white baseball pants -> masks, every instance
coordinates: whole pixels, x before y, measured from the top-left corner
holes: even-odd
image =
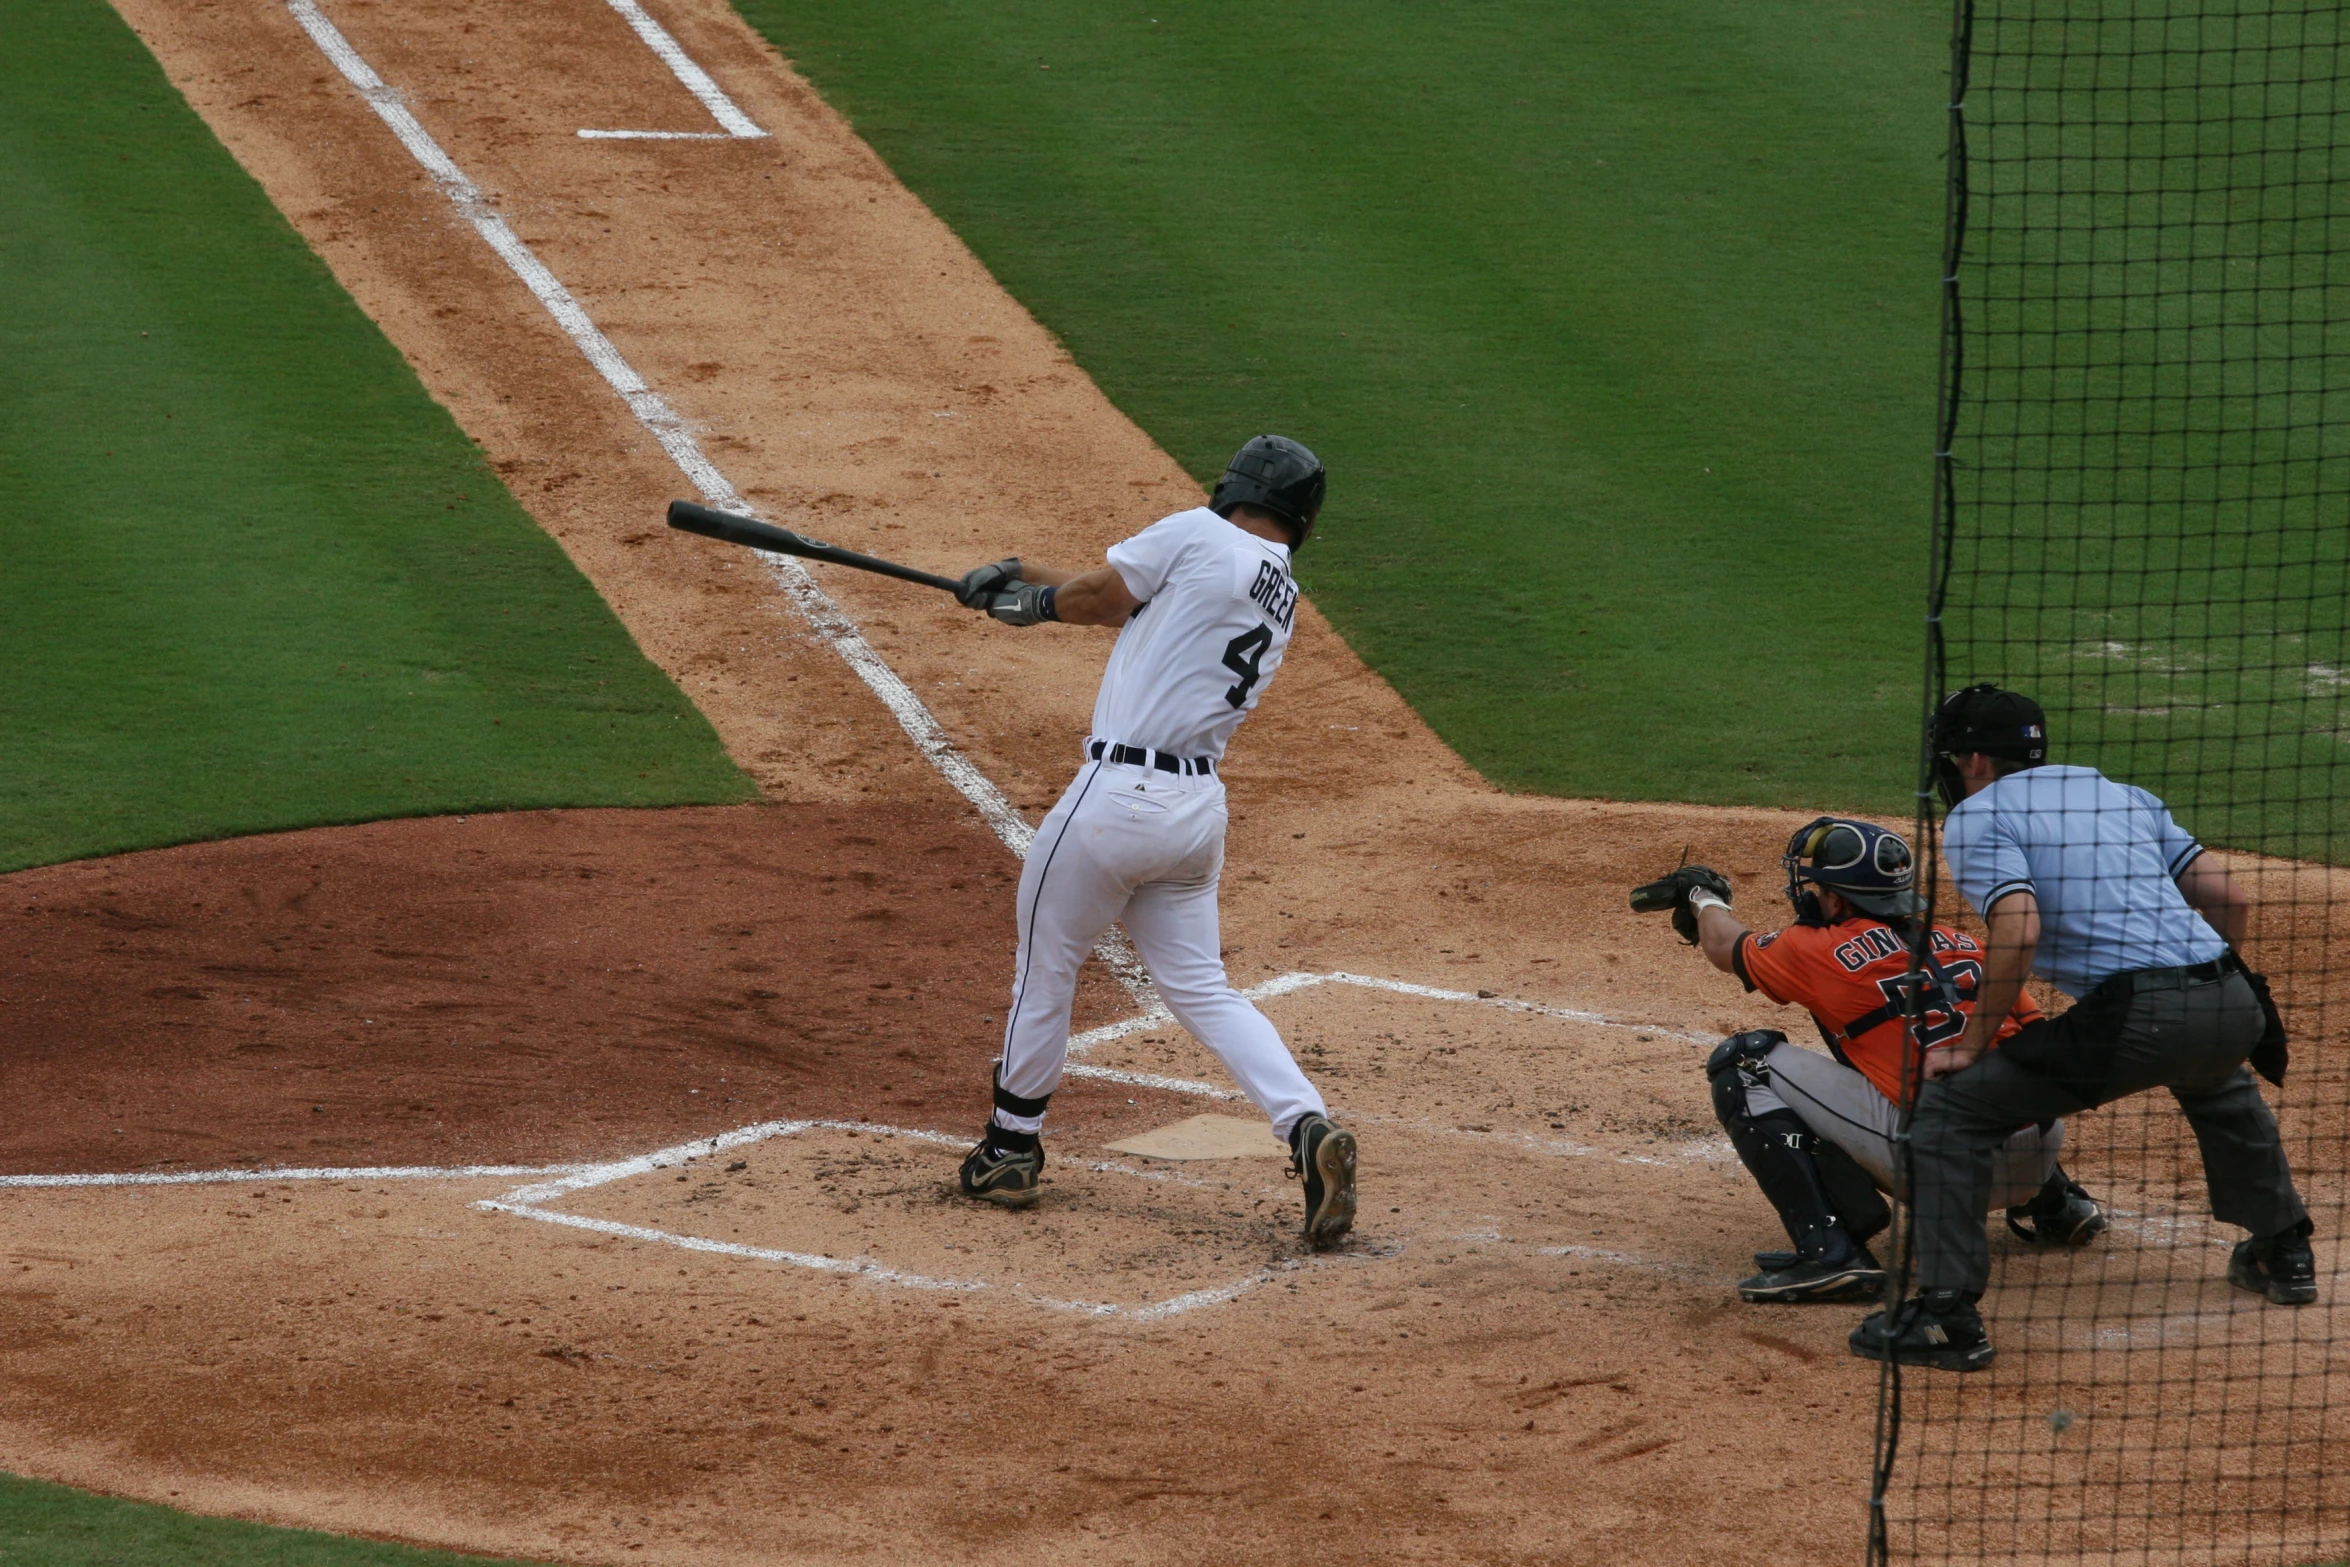
[[[1058,1088],[1066,1060],[1072,1007],[1079,971],[1095,942],[1115,922],[1123,922],[1174,1018],[1214,1054],[1283,1140],[1301,1116],[1326,1112],[1324,1101],[1296,1064],[1272,1023],[1229,984],[1221,958],[1217,897],[1227,822],[1225,788],[1218,777],[1175,775],[1142,765],[1089,761],[1041,825],[1022,872],[1018,895],[1018,952],[1003,1049],[1002,1087],[1022,1098],[1042,1098]],[[1044,1119],[998,1109],[994,1119],[1007,1128],[1036,1133]]]

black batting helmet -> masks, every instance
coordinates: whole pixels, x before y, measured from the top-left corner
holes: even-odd
[[[1211,509],[1229,520],[1232,510],[1241,505],[1255,506],[1279,516],[1294,529],[1293,547],[1303,546],[1326,496],[1326,472],[1317,456],[1300,442],[1284,436],[1267,434],[1250,438],[1232,458],[1211,497]]]

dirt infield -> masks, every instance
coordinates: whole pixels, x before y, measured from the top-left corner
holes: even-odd
[[[969,813],[903,806],[534,813],[403,822],[248,839],[20,873],[8,880],[0,943],[7,950],[12,1096],[45,1112],[0,1125],[0,1168],[12,1174],[111,1167],[155,1172],[254,1165],[454,1165],[575,1160],[776,1115],[894,1114],[924,1123],[964,1118],[995,1039],[985,1005],[1004,991],[1014,864]],[[1096,1022],[1127,1008],[1124,993],[1105,981],[1087,993],[1080,1019]]]
[[[931,1552],[958,1561],[1806,1561],[1858,1541],[1874,1374],[1843,1352],[1852,1310],[1750,1312],[1726,1288],[1775,1228],[1711,1125],[1694,1041],[1773,1016],[1621,903],[1685,846],[1766,900],[1786,814],[1508,798],[1483,787],[1312,614],[1232,757],[1226,955],[1364,1138],[1364,1222],[1344,1253],[1301,1256],[1278,1162],[1123,1159],[1102,1145],[1197,1113],[1239,1113],[1206,1055],[1098,977],[1080,1004],[1095,1039],[1056,1107],[1050,1200],[1025,1216],[971,1210],[946,1195],[955,1139],[974,1128],[1007,979],[1012,860],[750,558],[657,527],[683,478],[274,0],[120,1],[177,81],[771,794],[760,808],[414,821],[160,852],[0,879],[11,1105],[0,1175],[422,1165],[451,1173],[0,1190],[0,1467],[199,1509],[574,1562],[814,1562]],[[595,142],[580,127],[708,130],[708,115],[597,0],[327,0],[328,13],[749,495],[785,521],[940,568],[1011,552],[1073,562],[1198,493],[722,3],[681,0],[658,14],[767,139]],[[1011,633],[894,583],[819,575],[962,749],[1034,819],[1071,770],[1107,638],[1070,630]],[[724,1150],[691,1142],[776,1121]]]
[[[200,846],[24,873],[6,881],[11,1058],[22,1061],[9,1171],[559,1163],[631,1155],[775,1117],[840,1122],[631,1173],[540,1206],[611,1225],[869,1265],[850,1277],[483,1210],[517,1175],[0,1190],[7,1239],[0,1464],[189,1506],[571,1560],[828,1560],[885,1550],[907,1531],[960,1558],[1210,1560],[1319,1538],[1335,1556],[1676,1557],[1650,1536],[1728,1452],[1845,1497],[1870,1380],[1835,1353],[1846,1312],[1749,1320],[1720,1287],[1765,1230],[1706,1118],[1690,1040],[1666,1028],[1507,1009],[1494,999],[1295,981],[1264,1003],[1367,1138],[1367,1208],[1357,1245],[1325,1259],[1298,1253],[1295,1192],[1273,1159],[1166,1164],[1104,1156],[1100,1144],[1201,1110],[1199,1097],[1077,1077],[1056,1103],[1054,1187],[1035,1214],[975,1212],[947,1195],[958,1135],[976,1118],[1010,929],[1009,860],[963,812],[765,807],[666,813],[569,813],[398,823]],[[1114,1070],[1214,1076],[1200,1052],[1162,1024],[1102,1040],[1086,1059]],[[1739,1538],[1767,1557],[1771,1532],[1725,1496],[1692,1558]],[[1083,1024],[1132,1013],[1106,978],[1087,992]]]

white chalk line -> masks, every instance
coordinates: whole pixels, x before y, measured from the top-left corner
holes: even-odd
[[[1063,1075],[1113,1082],[1122,1085],[1227,1101],[1245,1101],[1245,1095],[1235,1090],[1221,1089],[1207,1083],[1144,1072],[1134,1072],[1097,1066],[1080,1062],[1071,1062],[1064,1066]]]
[[[1223,1284],[1135,1307],[1037,1294],[1022,1283],[924,1275],[871,1260],[754,1246],[548,1209],[542,1204],[631,1177],[692,1165],[732,1149],[810,1131],[834,1131],[959,1149],[966,1139],[938,1132],[845,1120],[811,1118],[763,1122],[619,1160],[585,1164],[527,1165],[312,1167],[258,1170],[3,1176],[0,1188],[145,1187],[218,1183],[446,1181],[527,1175],[554,1177],[474,1202],[477,1209],[622,1239],[749,1261],[776,1263],[903,1289],[971,1293],[1000,1289],[1042,1309],[1141,1323],[1231,1301],[1308,1263],[1295,1262],[1263,1269]],[[2065,1340],[2090,1347],[2138,1349],[2174,1342],[2181,1329],[2197,1334],[2213,1323],[2230,1323],[2255,1306],[2248,1298],[2222,1310],[2173,1313],[2135,1322],[2123,1311],[2120,1324],[2073,1324]],[[1534,1255],[1609,1264],[1686,1280],[1715,1279],[1718,1271],[1704,1265],[1577,1244],[1531,1246]],[[1355,1122],[1515,1142],[1539,1150],[1655,1165],[1674,1161],[1604,1153],[1564,1141],[1430,1126],[1402,1119],[1357,1116]],[[1104,1160],[1078,1161],[1080,1169],[1205,1189],[1246,1189],[1244,1184]],[[2155,1250],[2201,1249],[2176,1237],[2197,1220],[2156,1221],[2142,1230]],[[1430,1242],[1516,1250],[1526,1244],[1485,1228]],[[1384,1260],[1402,1253],[1399,1245],[1352,1256],[1350,1260]],[[2337,1288],[2350,1278],[2346,1268],[2326,1281]],[[2279,1323],[2297,1319],[2280,1310]]]
[[[1469,992],[1339,971],[1321,975],[1286,975],[1281,980],[1295,980],[1292,990],[1323,981],[1386,991],[1423,998],[1467,1003],[1604,1027],[1678,1039],[1711,1048],[1722,1036],[1624,1020],[1599,1012],[1514,999],[1483,991]]]
[[[1485,1006],[1523,1015],[1540,1016],[1711,1046],[1718,1036],[1626,1020],[1593,1011],[1339,971],[1323,973],[1292,970],[1239,992],[1252,1002],[1282,998],[1325,984],[1339,984],[1432,1000]],[[1570,1157],[1595,1157],[1632,1165],[1667,1166],[1734,1159],[1735,1153],[1724,1139],[1692,1139],[1677,1157],[1612,1153],[1568,1139],[1550,1138],[1531,1133],[1478,1131],[1417,1118],[1348,1111],[1347,1118],[1358,1124],[1392,1126],[1438,1136],[1464,1136],[1511,1143],[1535,1152]],[[1245,1094],[1201,1081],[1096,1065],[1081,1059],[1097,1047],[1134,1034],[1176,1024],[1172,1013],[1159,1003],[1140,1014],[1073,1035],[1063,1075],[1224,1101],[1245,1101]]]
[[[626,140],[735,140],[728,132],[640,131],[611,129],[583,129],[577,132],[578,137],[585,139]]]
[[[607,0],[610,5],[725,129],[717,133],[580,130],[582,138],[619,139],[764,139],[769,134],[749,118],[656,20],[635,0]]]
[[[620,1161],[535,1165],[343,1167],[37,1175],[0,1175],[0,1188],[141,1186],[309,1180],[455,1180],[527,1175],[552,1175],[556,1180],[508,1194],[509,1200],[536,1201],[798,1131],[813,1129],[865,1130],[868,1122],[786,1120],[765,1122]],[[1240,992],[1253,1002],[1292,995],[1328,982],[1445,1001],[1492,1006],[1509,1011],[1710,1042],[1707,1037],[1609,1017],[1605,1014],[1343,972],[1291,971]],[[1443,1126],[1414,1118],[1352,1113],[1352,1119],[1440,1135],[1519,1143],[1542,1152],[1609,1158],[1638,1165],[1684,1162],[1634,1155],[1610,1155],[1571,1140]],[[1246,1102],[1242,1093],[1197,1080],[1097,1066],[1073,1058],[1064,1074],[1210,1099]],[[1155,1003],[1137,1015],[1072,1036],[1071,1057],[1139,1031],[1175,1024],[1171,1012]],[[960,1147],[962,1138],[895,1127],[888,1134]]]
[[[643,379],[563,285],[489,205],[483,193],[425,130],[398,92],[388,87],[312,0],[287,0],[289,12],[430,176],[462,218],[474,228],[545,308],[709,504],[722,510],[758,515],[700,447],[686,421]],[[789,556],[760,556],[800,615],[870,688],[918,749],[971,804],[1016,857],[1026,858],[1035,830],[990,779],[956,747],[934,715],[800,563]],[[1137,1002],[1148,1007],[1157,1001],[1146,974],[1125,935],[1113,929],[1095,950]],[[610,0],[627,15],[634,0]]]
[[[782,1264],[911,1290],[973,1292],[998,1288],[1041,1308],[1100,1318],[1157,1321],[1236,1298],[1294,1268],[1265,1268],[1227,1283],[1140,1305],[1069,1299],[1030,1292],[1023,1283],[996,1284],[984,1279],[943,1278],[899,1269],[871,1260],[748,1245],[547,1209],[543,1204],[624,1179],[692,1163],[737,1148],[812,1131],[838,1131],[860,1136],[900,1138],[936,1146],[961,1147],[964,1140],[929,1131],[852,1121],[810,1119],[764,1122],[627,1159],[570,1170],[551,1181],[525,1186],[473,1205],[479,1209],[625,1239],[746,1260]],[[1081,1168],[1200,1187],[1228,1187],[1233,1183],[1202,1180],[1175,1172],[1144,1171],[1112,1161],[1091,1161]]]
[[[160,1172],[110,1172],[104,1173],[0,1176],[0,1189],[143,1187],[239,1183],[400,1181],[415,1180],[453,1181],[575,1172],[589,1167],[578,1165],[477,1165],[449,1167],[316,1167]]]
[[[1486,1006],[1496,1009],[1681,1040],[1711,1048],[1720,1036],[1619,1018],[1599,1012],[1501,996],[1485,991],[1470,992],[1342,971],[1289,971],[1239,992],[1252,1003],[1275,999],[1325,984],[1338,984],[1436,1000]],[[1104,1043],[1176,1022],[1164,1004],[1155,1002],[1138,1015],[1076,1034],[1070,1040],[1069,1055],[1079,1060]],[[1096,1069],[1078,1075],[1104,1076],[1117,1081],[1140,1080]],[[1158,1086],[1183,1080],[1157,1079],[1147,1086]],[[1200,1092],[1206,1086],[1194,1084],[1178,1091]],[[1216,1097],[1236,1097],[1224,1091],[1208,1089]]]
[[[542,304],[706,500],[719,508],[757,515],[696,443],[685,421],[633,368],[568,291],[488,204],[486,198],[311,0],[287,0],[289,12],[435,182],[442,192]],[[856,1274],[917,1289],[978,1289],[983,1282],[933,1279],[865,1262],[738,1245],[538,1209],[533,1203],[665,1165],[660,1154],[599,1166],[372,1167],[0,1176],[0,1188],[138,1186],[277,1181],[442,1180],[552,1173],[560,1179],[475,1204],[485,1210],[680,1247]],[[876,694],[914,743],[1017,856],[1025,857],[1035,831],[994,784],[956,748],[927,707],[797,561],[770,557],[766,563],[796,609]],[[1244,993],[1263,999],[1324,983],[1340,983],[1710,1043],[1710,1036],[1618,1020],[1599,1013],[1341,972],[1285,975]],[[767,136],[634,0],[607,0],[726,130],[722,137],[752,139]],[[1158,1002],[1129,943],[1114,930],[1098,952],[1146,1010],[1140,1016],[1077,1036],[1071,1054],[1174,1019]],[[1231,1299],[1277,1275],[1269,1269],[1248,1279],[1137,1308],[1027,1296],[1042,1306],[1145,1320]],[[771,1122],[704,1141],[711,1151],[798,1131],[834,1128],[953,1144],[960,1140],[933,1133],[847,1122]],[[1069,1074],[1220,1099],[1243,1097],[1205,1083],[1071,1063]],[[1525,1141],[1530,1146],[1639,1164],[1667,1162],[1639,1156],[1607,1155],[1570,1142],[1395,1121],[1420,1131]],[[722,139],[721,133],[582,130],[581,137],[617,139]],[[1639,1267],[1663,1266],[1613,1254],[1596,1254]],[[1548,1254],[1583,1255],[1585,1248],[1544,1248]]]

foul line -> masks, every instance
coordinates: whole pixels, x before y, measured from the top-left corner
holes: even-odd
[[[701,450],[686,422],[634,369],[564,286],[490,206],[484,194],[440,147],[408,108],[402,94],[386,85],[312,0],[287,0],[289,12],[435,182],[463,220],[474,228],[540,302],[711,506],[756,516],[732,484]],[[973,806],[1010,851],[1024,860],[1035,831],[997,786],[955,746],[931,711],[863,636],[856,624],[792,557],[761,556],[797,611],[881,700],[916,747]],[[1095,948],[1138,1004],[1157,1004],[1147,975],[1123,934],[1113,929]]]
[[[608,130],[579,130],[579,137],[598,139],[761,139],[769,135],[734,104],[714,80],[682,49],[673,36],[646,12],[637,0],[607,0],[613,10],[619,13],[648,47],[666,64],[679,81],[706,107],[724,130],[718,133]]]
[[[481,1165],[452,1167],[316,1167],[249,1170],[234,1169],[157,1173],[109,1173],[0,1176],[0,1189],[25,1188],[124,1187],[307,1181],[453,1180],[572,1173],[591,1167],[580,1165]]]

